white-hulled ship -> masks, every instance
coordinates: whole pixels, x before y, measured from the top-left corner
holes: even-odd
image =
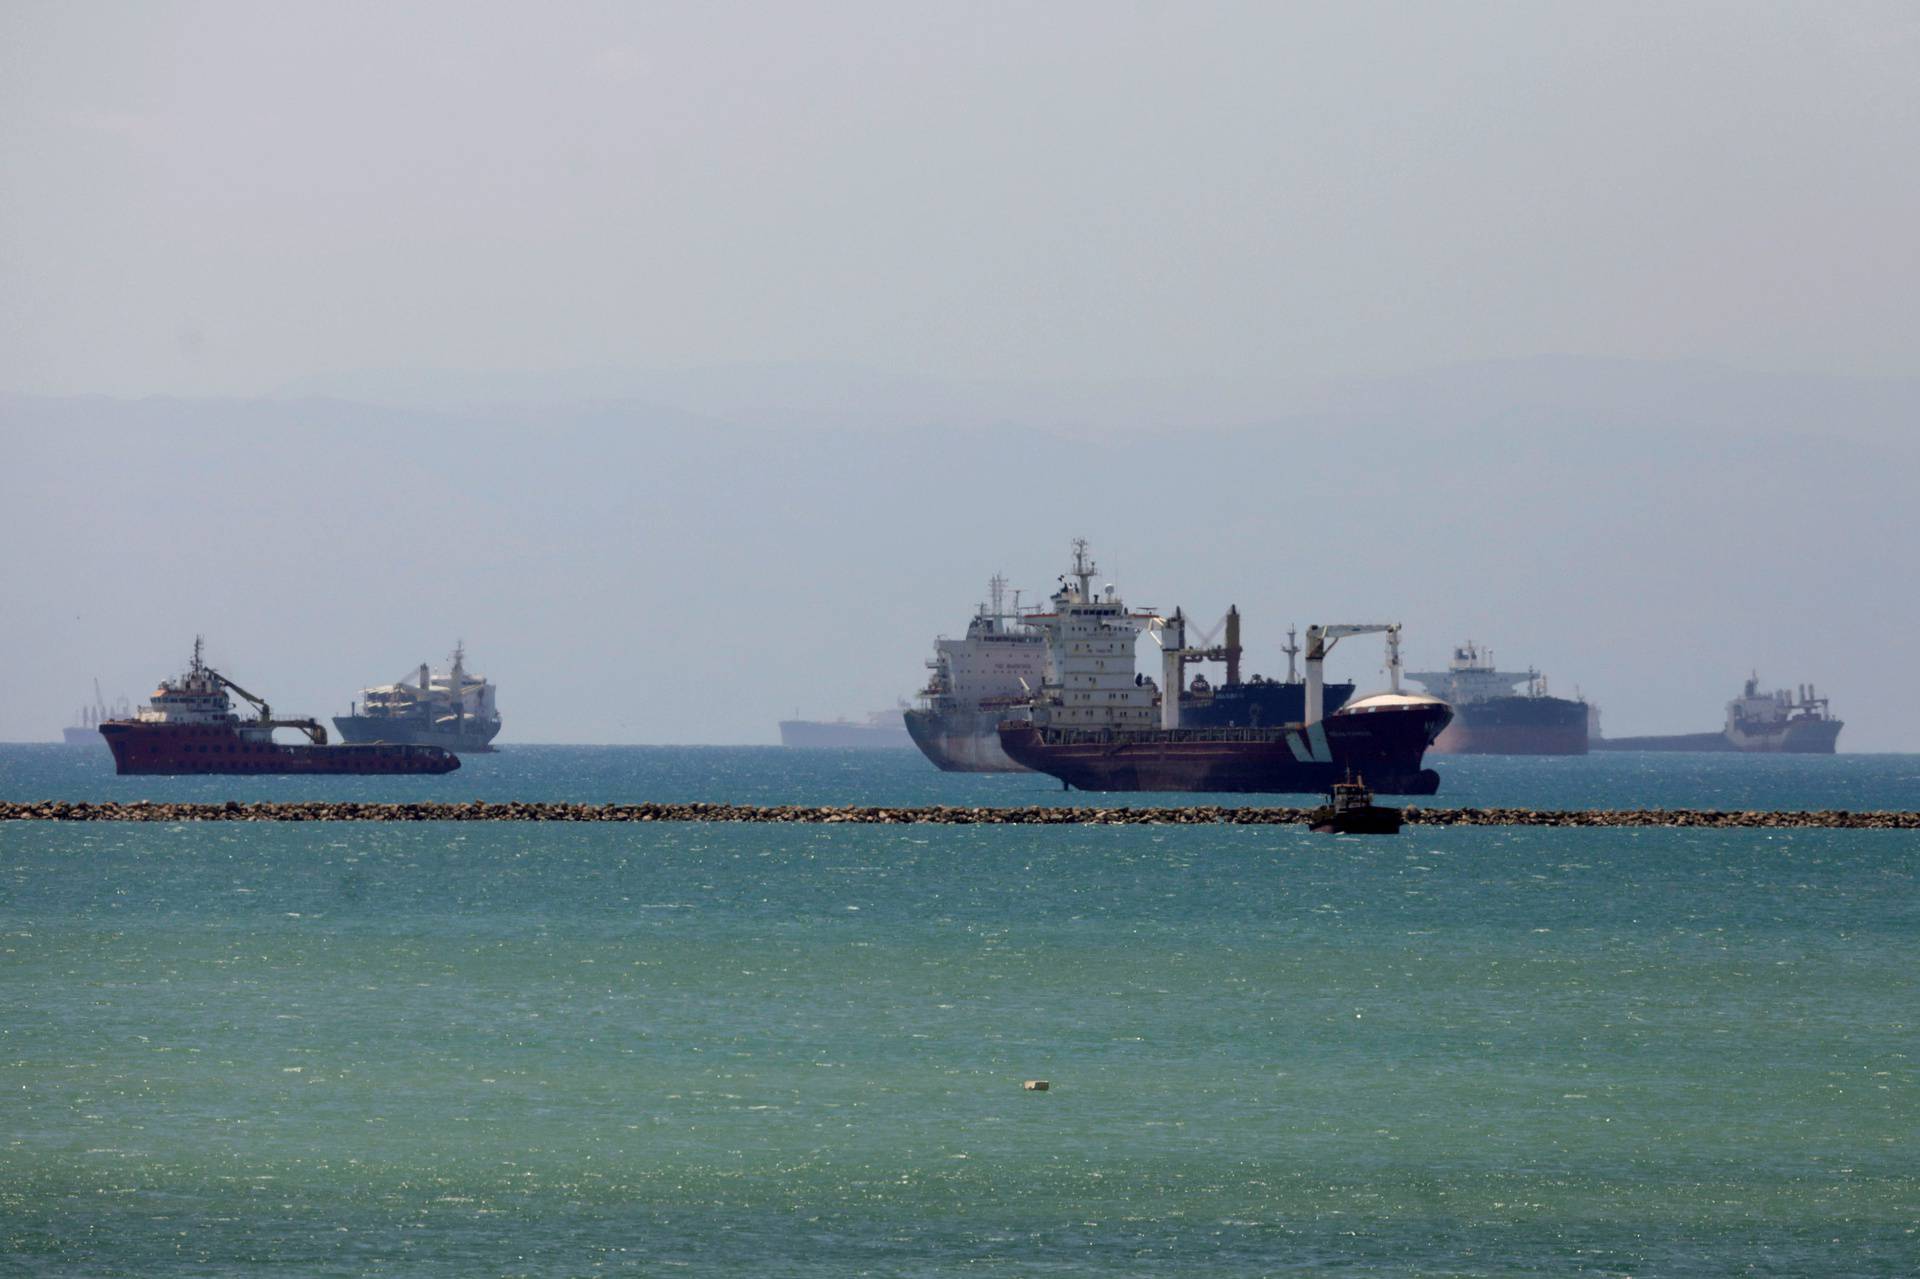
[[[345,742],[387,742],[435,745],[460,753],[486,753],[502,727],[493,686],[484,677],[468,673],[464,667],[464,645],[457,644],[445,673],[434,673],[422,662],[413,679],[365,688],[347,716],[332,720]]]
[[[1005,609],[1006,580],[997,574],[990,581],[990,601],[979,606],[962,639],[937,638],[934,657],[927,662],[931,675],[920,695],[921,705],[904,713],[907,732],[928,759],[945,772],[1019,772],[1028,770],[1008,757],[1000,745],[998,727],[1001,720],[1021,715],[1044,681],[1047,661],[1045,634],[1025,624],[1019,614],[1017,591],[1013,611]]]

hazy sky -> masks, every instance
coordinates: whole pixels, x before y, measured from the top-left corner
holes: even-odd
[[[1210,375],[1285,381],[1550,352],[1716,359],[1751,368],[1910,373],[1920,272],[1920,10],[1911,4],[1279,4],[548,3],[74,4],[10,0],[0,18],[0,388],[53,393],[260,393],[312,373],[398,366],[479,369],[825,361],[960,377],[1061,379]]]
[[[935,633],[957,633],[993,571],[1041,592],[1083,534],[1132,604],[1246,613],[1253,669],[1276,672],[1286,624],[1399,619],[1422,666],[1467,637],[1599,700],[1615,733],[1708,730],[1745,674],[1831,688],[1850,749],[1920,750],[1920,680],[1906,668],[1920,607],[1911,585],[1920,467],[1920,6],[1905,4],[349,4],[9,4],[0,11],[0,739],[50,738],[99,676],[110,693],[145,694],[205,631],[217,659],[284,710],[327,714],[461,638],[499,687],[508,741],[769,742],[780,716],[858,714],[916,689]],[[1345,646],[1334,673],[1377,683],[1378,648]]]

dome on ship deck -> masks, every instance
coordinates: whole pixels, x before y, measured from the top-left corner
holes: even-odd
[[[1418,708],[1448,705],[1441,699],[1430,695],[1403,693],[1381,692],[1354,699],[1346,703],[1336,714],[1362,713],[1374,711]]]

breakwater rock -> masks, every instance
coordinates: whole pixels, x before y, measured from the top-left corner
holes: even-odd
[[[1130,808],[1028,806],[1004,808],[945,806],[771,806],[700,803],[585,804],[544,802],[226,802],[222,803],[38,801],[0,801],[0,820],[165,822],[212,821],[301,822],[342,821],[720,822],[818,824],[1071,825],[1296,825],[1312,810],[1296,807],[1199,806]],[[1518,808],[1408,808],[1402,811],[1407,825],[1472,826],[1865,829],[1920,830],[1920,811],[1541,810]]]

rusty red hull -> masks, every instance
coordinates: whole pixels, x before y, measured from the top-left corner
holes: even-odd
[[[285,744],[249,737],[223,725],[144,723],[133,721],[108,721],[99,730],[113,754],[119,775],[259,774],[442,774],[461,767],[458,756],[440,747],[405,744],[351,744],[331,745]]]

